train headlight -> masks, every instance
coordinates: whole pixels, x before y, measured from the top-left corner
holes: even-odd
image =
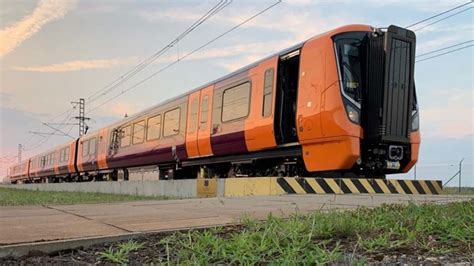
[[[419,128],[419,115],[418,111],[412,111],[412,117],[411,130],[414,131],[418,130]]]
[[[352,122],[359,124],[360,122],[360,114],[359,110],[358,110],[350,105],[346,105],[346,111],[349,118]]]

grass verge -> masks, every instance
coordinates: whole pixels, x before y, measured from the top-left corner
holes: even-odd
[[[270,216],[264,221],[245,219],[240,225],[154,235],[137,241],[142,244],[141,249],[123,259],[131,263],[148,263],[189,265],[230,264],[242,265],[254,264],[297,265],[337,263],[352,264],[364,264],[373,262],[410,264],[417,263],[436,263],[473,262],[474,224],[474,200],[466,202],[452,203],[444,205],[386,205],[372,209],[363,208],[352,211],[315,212],[308,215],[295,215],[288,219]],[[111,259],[103,256],[99,258],[92,258],[89,263],[115,262]],[[116,244],[108,247],[108,252],[118,252],[123,244]]]
[[[32,205],[48,205],[71,204],[96,203],[119,202],[125,201],[148,200],[152,200],[167,199],[167,197],[152,197],[116,194],[94,193],[70,192],[55,192],[37,191],[9,188],[0,188],[0,206],[9,206]]]
[[[441,205],[387,205],[373,209],[360,209],[353,211],[316,212],[310,215],[296,215],[289,219],[276,218],[271,216],[265,221],[246,220],[240,229],[228,231],[225,227],[201,231],[189,231],[185,233],[177,233],[162,240],[166,250],[165,261],[180,264],[251,264],[255,263],[296,264],[322,264],[332,262],[350,262],[365,261],[366,257],[378,257],[390,254],[421,254],[429,256],[444,254],[454,254],[461,257],[472,256],[466,259],[472,260],[474,237],[474,201]]]

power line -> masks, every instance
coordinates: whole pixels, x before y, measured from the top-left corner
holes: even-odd
[[[423,29],[427,27],[450,18],[460,14],[472,9],[474,7],[470,7],[466,9],[465,9],[450,15],[441,19],[435,21],[426,25],[421,27],[414,30],[412,31],[418,31]]]
[[[435,58],[448,54],[465,49],[469,48],[470,47],[474,46],[474,44],[472,44],[470,45],[456,49],[443,53],[433,56],[429,57],[419,60],[416,61],[416,63],[424,61]]]
[[[112,90],[124,82],[131,78],[139,72],[145,68],[154,61],[160,56],[171,48],[186,36],[207,20],[219,12],[230,4],[231,4],[233,0],[222,0],[214,6],[209,10],[199,19],[178,36],[169,44],[159,51],[148,58],[144,60],[139,64],[95,93],[92,94],[88,99],[96,100],[106,94],[107,94],[108,90]],[[47,141],[54,134],[49,134],[49,136],[37,143],[32,147],[27,147],[30,145],[23,145],[23,150],[31,150],[35,149],[39,147]],[[62,113],[54,117],[46,122],[51,122],[69,112],[71,112],[77,107],[73,106]],[[31,141],[36,135],[32,134],[29,139],[24,142],[27,143]],[[70,115],[70,113],[69,114],[62,123],[66,122]],[[36,131],[40,130],[43,127],[38,127]],[[103,94],[96,96],[102,92]],[[106,93],[102,91],[107,90]]]
[[[134,76],[154,62],[158,58],[180,42],[184,38],[202,24],[216,14],[232,3],[232,0],[222,0],[214,6],[201,17],[196,21],[189,27],[168,44],[151,56],[143,60],[136,66],[117,79],[88,98],[89,103],[90,103],[107,94]]]
[[[136,83],[130,87],[124,90],[120,93],[114,96],[103,102],[97,106],[91,109],[87,114],[89,114],[96,110],[102,106],[115,99],[127,92],[139,86],[157,75],[162,72],[188,57],[202,49],[226,35],[245,24],[264,13],[275,6],[279,4],[283,0],[278,0],[278,1],[269,6],[250,17],[224,32],[207,42],[176,60],[162,68],[148,76],[142,80]]]
[[[472,0],[468,2],[457,6],[448,10],[442,12],[425,19],[422,20],[407,26],[404,28],[409,28],[427,21],[440,16],[444,14],[448,13],[455,10],[470,4],[472,3]]]
[[[444,50],[454,47],[462,45],[468,43],[473,42],[474,40],[471,40],[467,41],[456,44],[446,47],[435,50],[422,54],[415,56],[417,57],[421,57],[438,52]]]

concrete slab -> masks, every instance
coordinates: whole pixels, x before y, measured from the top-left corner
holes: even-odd
[[[372,207],[387,203],[425,203],[430,202],[441,203],[470,200],[474,196],[428,195],[371,195],[357,194],[335,195],[323,195],[307,194],[304,195],[266,196],[231,198],[215,198],[151,201],[93,204],[50,206],[6,207],[0,207],[0,249],[4,246],[25,243],[72,240],[102,238],[109,236],[130,235],[147,232],[165,231],[195,227],[206,227],[234,223],[245,216],[251,216],[258,219],[267,217],[271,213],[278,216],[286,216],[296,213],[306,213],[322,209],[352,209],[362,206]]]

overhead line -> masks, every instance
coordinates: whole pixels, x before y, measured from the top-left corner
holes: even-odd
[[[409,28],[427,21],[445,14],[455,10],[463,7],[472,3],[472,1],[469,1],[469,2],[462,4],[450,9],[437,14],[430,17],[417,22],[409,25],[404,28]]]
[[[433,56],[422,59],[416,61],[416,63],[424,61],[435,58],[448,54],[465,49],[469,48],[470,47],[474,46],[474,44],[472,44],[470,45],[456,49],[443,53]]]
[[[222,1],[222,0],[207,12],[200,18],[168,44],[154,54],[148,58],[144,59],[143,61],[123,75],[109,86],[102,89],[97,93],[95,93],[96,97],[90,96],[88,99],[89,103],[90,103],[105,95],[119,86],[130,79],[138,73],[147,67],[162,55],[177,44],[186,36],[193,31],[199,26],[206,21],[229,5],[233,0],[226,1],[228,0]]]
[[[442,48],[438,49],[422,54],[415,56],[417,57],[421,57],[431,54],[448,49],[454,47],[466,44],[467,43],[473,42],[474,40],[471,40],[467,41],[452,45]]]
[[[437,23],[445,20],[452,17],[460,14],[472,9],[474,7],[470,7],[465,9],[440,19],[428,24],[414,30],[412,31],[418,31],[423,29],[427,27]]]
[[[161,50],[156,53],[147,59],[144,60],[139,64],[124,74],[120,77],[90,96],[89,95],[89,99],[101,92],[105,89],[109,89],[113,86],[117,86],[122,83],[116,83],[121,80],[124,82],[153,62],[156,58],[165,52],[180,40],[192,31],[211,17],[219,12],[224,8],[231,4],[233,0],[222,0],[212,8],[205,13],[200,19],[195,22],[182,33],[176,37],[176,39],[167,46],[164,47],[168,49],[165,51]],[[51,136],[51,135],[30,147],[29,148],[29,144],[24,146],[26,147],[22,150],[32,150],[37,148],[47,141]],[[62,113],[48,120],[47,122],[51,122],[55,119],[62,116],[67,113],[75,109],[75,106],[68,109]],[[24,142],[27,143],[31,141],[34,137],[36,136],[32,134],[29,139]],[[66,117],[63,123],[65,122],[70,117]],[[102,95],[92,100],[93,101],[101,97]],[[41,129],[43,127],[38,127],[37,130]],[[149,63],[146,66],[145,63]]]
[[[88,113],[89,114],[96,110],[102,106],[115,99],[127,92],[139,86],[149,80],[155,76],[188,57],[202,49],[226,35],[245,24],[264,13],[275,6],[279,4],[283,0],[278,0],[278,1],[262,10],[250,17],[224,32],[207,42],[195,49],[162,68],[143,79],[130,87],[124,90],[120,93],[116,95],[95,107],[91,109]]]

